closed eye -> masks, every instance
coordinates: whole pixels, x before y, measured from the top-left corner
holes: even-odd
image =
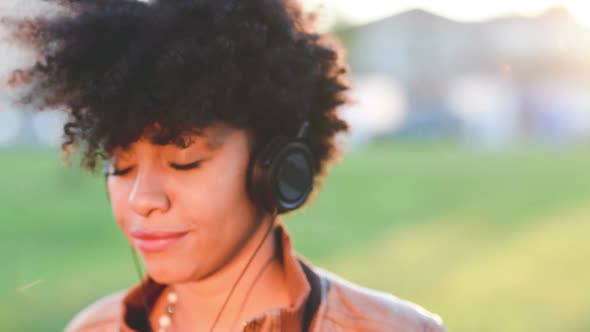
[[[114,168],[111,174],[111,175],[116,176],[122,176],[128,174],[133,168],[133,166],[129,166],[129,167],[121,169],[118,169]]]
[[[188,170],[193,169],[199,167],[202,161],[200,160],[186,164],[182,164],[170,163],[170,166],[175,169],[178,170]]]

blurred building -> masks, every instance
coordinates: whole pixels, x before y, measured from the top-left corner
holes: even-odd
[[[353,127],[352,138],[355,142],[363,142],[374,136],[392,136],[398,139],[428,140],[458,138],[477,146],[500,148],[524,140],[559,146],[590,142],[590,31],[577,24],[566,9],[554,8],[537,17],[505,17],[477,23],[458,22],[421,10],[413,10],[364,25],[338,30],[337,34],[345,41],[353,74],[353,97],[356,103],[342,111]],[[11,98],[7,91],[0,91],[0,146],[12,146],[17,143],[31,145],[54,145],[58,143],[63,119],[57,112],[36,115],[16,109],[7,102]],[[30,56],[3,43],[0,50],[4,56],[0,61],[0,76],[5,77],[8,68],[13,68],[23,61],[31,61]],[[8,0],[0,4],[0,13],[11,6],[26,6],[15,0]],[[35,11],[26,7],[18,12]]]
[[[537,17],[505,17],[483,22],[472,23],[458,22],[421,10],[413,10],[361,26],[338,31],[348,48],[348,59],[355,77],[378,76],[397,82],[405,95],[407,109],[404,118],[392,133],[397,137],[426,138],[459,137],[470,143],[497,147],[523,140],[541,141],[552,144],[569,144],[588,141],[590,134],[590,85],[590,31],[577,24],[566,9],[554,8]]]

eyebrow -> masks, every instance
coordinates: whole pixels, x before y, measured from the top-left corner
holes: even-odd
[[[212,129],[208,135],[206,135],[206,144],[208,148],[214,150],[220,147],[224,144],[225,140],[227,137],[230,130],[231,129],[225,128],[214,128],[216,129]]]

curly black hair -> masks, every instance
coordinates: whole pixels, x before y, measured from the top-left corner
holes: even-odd
[[[14,70],[8,81],[12,86],[24,85],[29,87],[19,100],[40,110],[51,108],[65,109],[69,116],[64,128],[63,151],[68,154],[77,147],[82,149],[82,166],[94,171],[99,158],[108,158],[115,148],[127,146],[150,132],[151,141],[160,144],[186,144],[187,138],[215,122],[252,130],[255,138],[254,150],[276,135],[294,135],[305,118],[311,123],[308,136],[310,146],[317,159],[318,175],[324,174],[328,163],[339,155],[334,138],[337,133],[348,131],[348,126],[337,114],[336,109],[347,102],[347,68],[343,61],[342,50],[328,35],[313,31],[313,17],[304,13],[295,0],[160,0],[148,2],[133,0],[48,0],[62,9],[52,16],[3,20],[16,40],[36,53],[38,60],[32,66]]]

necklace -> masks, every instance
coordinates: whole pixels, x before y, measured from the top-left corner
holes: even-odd
[[[242,271],[233,285],[229,293],[213,323],[210,332],[214,330],[222,314],[232,295],[235,290],[237,285],[244,275],[246,271],[269,235],[274,227],[274,220],[276,216],[276,212],[274,212],[272,218],[270,225],[263,238],[258,245]],[[165,312],[159,317],[158,322],[159,325],[158,332],[169,332],[172,322],[172,317],[175,311],[175,307],[178,300],[177,294],[172,290],[167,295],[167,303]],[[274,257],[270,257],[270,259],[264,264],[263,268],[254,281],[254,283],[257,281],[261,274],[272,261]]]
[[[177,302],[177,296],[174,291],[170,291],[167,295],[167,300],[168,304],[166,305],[166,309],[164,313],[160,316],[158,321],[159,325],[158,332],[167,332],[172,322],[172,316],[175,311],[175,306]]]
[[[168,330],[171,326],[173,316],[175,312],[175,307],[178,300],[177,294],[172,290],[166,296],[167,300],[167,304],[164,312],[160,316],[158,320],[159,327],[157,332],[168,332]],[[254,281],[250,287],[244,300],[245,302],[250,294],[253,288],[258,281],[263,272],[269,267],[274,260],[275,256],[271,256],[262,267]]]

